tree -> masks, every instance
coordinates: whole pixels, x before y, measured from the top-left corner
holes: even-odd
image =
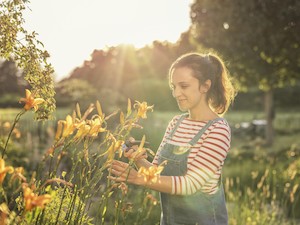
[[[3,95],[8,93],[21,94],[21,88],[22,86],[25,87],[25,85],[20,78],[21,74],[18,70],[14,62],[10,60],[6,60],[1,63],[0,64],[0,95]]]
[[[54,89],[53,72],[54,72],[52,66],[46,61],[49,56],[48,52],[40,48],[44,45],[37,39],[37,33],[34,31],[30,33],[24,29],[23,24],[24,24],[23,13],[27,6],[28,0],[2,0],[0,4],[0,58],[11,59],[15,62],[18,68],[22,70],[25,79],[32,88],[32,93],[34,93],[36,97],[40,97],[45,100],[45,104],[37,111],[36,118],[39,119],[48,119],[55,109]]]
[[[265,92],[265,110],[267,123],[266,136],[266,144],[270,145],[273,141],[273,128],[272,124],[275,114],[273,99],[273,95],[274,89],[283,87],[287,85],[294,85],[299,77],[300,65],[299,50],[300,36],[297,34],[300,29],[300,2],[296,0],[288,0],[284,1],[274,0],[253,0],[249,1],[235,0],[196,0],[191,7],[191,16],[192,22],[191,31],[192,37],[196,40],[199,45],[216,50],[229,62],[229,68],[233,76],[237,79],[244,90],[251,86],[256,86]]]

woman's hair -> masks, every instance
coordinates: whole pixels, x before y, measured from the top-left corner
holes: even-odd
[[[176,60],[171,66],[169,70],[169,82],[171,82],[173,73],[175,69],[185,67],[190,68],[193,72],[194,77],[199,80],[200,84],[204,84],[205,80],[211,80],[211,86],[207,93],[207,100],[209,104],[213,109],[216,113],[221,114],[225,113],[232,102],[235,96],[235,90],[232,84],[231,79],[227,70],[223,62],[220,57],[215,54],[209,53],[210,54],[189,53],[183,55]]]

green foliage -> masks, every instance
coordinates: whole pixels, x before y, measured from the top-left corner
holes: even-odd
[[[63,187],[53,187],[49,186],[45,189],[51,196],[51,201],[44,210],[39,208],[35,212],[26,217],[25,221],[20,221],[20,224],[65,224],[77,224],[92,225],[92,218],[90,218],[85,210],[86,205],[82,202],[80,198],[71,188],[67,187],[61,188]]]
[[[83,103],[85,103],[96,99],[97,94],[97,90],[89,83],[85,80],[75,78],[75,79],[68,80],[68,79],[61,82],[57,84],[55,88],[56,90],[56,101],[58,106],[62,105],[67,106],[73,106],[77,103],[81,103],[79,104],[85,107],[87,107],[87,105]]]
[[[24,21],[22,12],[26,9],[28,1],[26,0],[5,0],[0,3],[0,57],[12,60],[16,62],[18,68],[22,69],[25,79],[32,88],[32,93],[34,93],[35,97],[42,97],[45,101],[43,108],[36,113],[36,119],[45,120],[50,118],[55,109],[54,88],[54,83],[52,75],[53,73],[53,67],[46,61],[50,53],[38,47],[44,45],[36,38],[38,34],[34,31],[30,33],[23,28]]]
[[[19,105],[18,100],[20,99],[20,95],[12,93],[7,93],[9,94],[5,94],[1,95],[0,100],[0,107],[12,107],[16,108],[20,107],[20,103]]]
[[[244,2],[237,0],[226,0],[222,1],[212,0],[196,0],[191,7],[191,14],[192,24],[190,32],[198,49],[207,49],[219,52],[228,63],[228,67],[231,74],[236,78],[235,80],[241,90],[246,91],[250,88],[255,87],[264,91],[264,103],[267,125],[265,140],[266,144],[272,145],[274,129],[272,124],[274,111],[273,100],[273,90],[277,88],[281,88],[287,85],[295,85],[296,81],[300,79],[299,72],[300,67],[298,54],[300,38],[297,34],[299,27],[298,21],[300,20],[299,12],[300,6],[299,2],[295,0],[282,1],[272,0],[256,0]]]
[[[5,60],[2,62],[0,62],[0,73],[1,77],[0,82],[0,95],[11,94],[21,94],[25,88],[26,87],[26,83],[21,75],[21,73],[17,68],[14,61],[10,60]],[[17,101],[13,101],[11,102],[15,102]]]
[[[168,82],[165,78],[163,81],[157,79],[150,78],[146,79],[138,79],[134,81],[126,83],[123,88],[122,90],[129,98],[134,99],[141,101],[145,100],[151,104],[155,105],[155,108],[160,111],[169,110],[169,111],[177,109],[177,105],[176,102],[172,96],[169,85],[168,86]]]
[[[258,0],[243,2],[239,0],[212,1],[208,0],[203,1],[198,0],[193,3],[191,7],[191,16],[192,22],[191,33],[198,44],[210,49],[213,49],[221,53],[228,62],[230,71],[238,80],[246,88],[253,85],[265,90],[272,88],[282,87],[287,84],[294,84],[297,79],[299,80],[299,45],[299,35],[297,35],[300,5],[298,1],[293,0],[283,1],[276,1],[270,0],[262,1]]]

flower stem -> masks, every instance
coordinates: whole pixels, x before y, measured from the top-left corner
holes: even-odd
[[[10,139],[12,133],[17,123],[20,119],[20,117],[27,111],[23,109],[22,111],[17,114],[14,120],[14,122],[10,131],[4,147],[2,153],[2,159],[3,159],[6,152],[8,143]]]

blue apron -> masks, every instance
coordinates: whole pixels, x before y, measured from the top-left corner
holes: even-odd
[[[209,194],[199,191],[191,195],[173,195],[165,193],[160,193],[161,204],[162,212],[160,225],[228,225],[228,219],[223,186],[220,180],[218,191],[214,194]],[[181,147],[166,143],[158,155],[158,165],[167,159],[167,162],[161,175],[168,176],[184,176],[187,171],[187,167],[188,155],[190,151],[190,146],[195,145],[207,128],[218,120],[223,120],[219,118],[209,121],[194,137],[189,143],[189,146],[185,147]],[[168,138],[172,137],[181,122],[186,116],[184,113],[178,121]]]

